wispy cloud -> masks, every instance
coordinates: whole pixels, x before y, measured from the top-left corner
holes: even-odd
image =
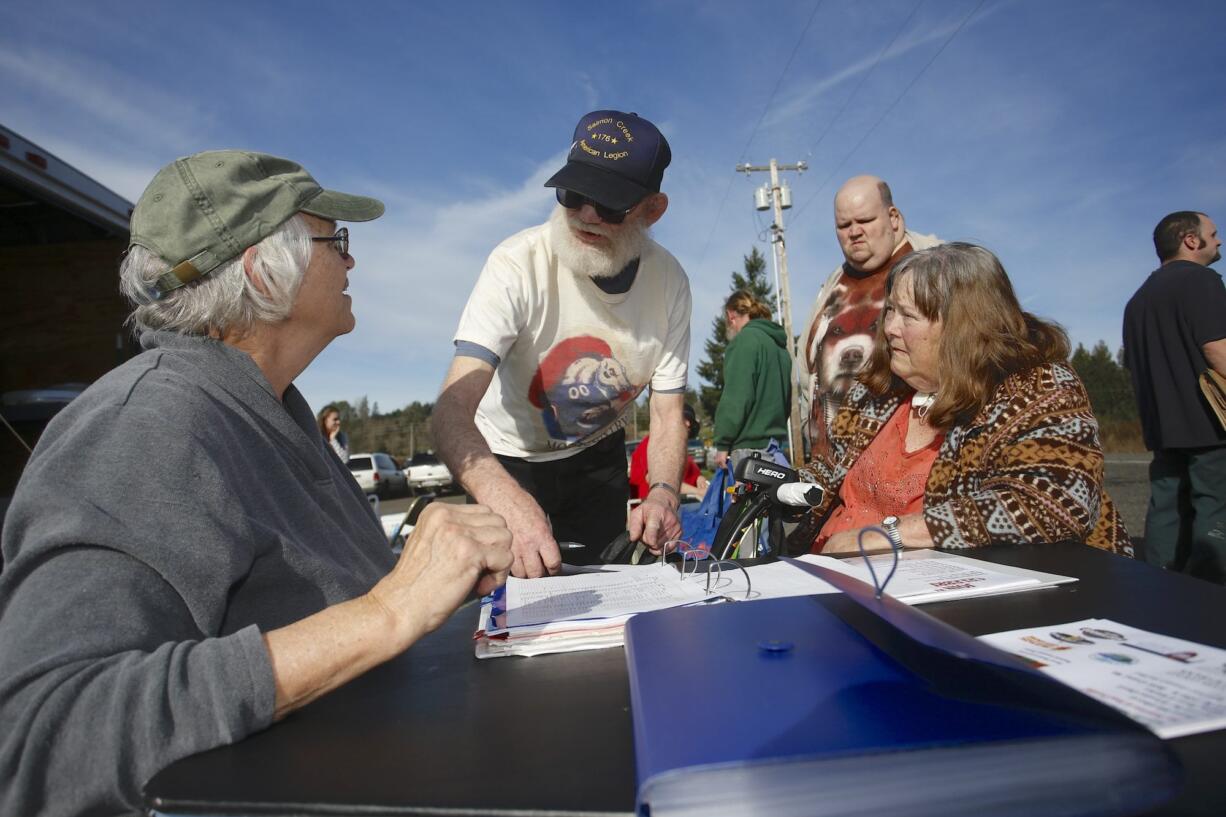
[[[1180,175],[1186,178],[1189,189],[1188,194],[1192,201],[1181,207],[1209,210],[1226,206],[1226,186],[1221,182],[1226,176],[1226,138],[1217,138],[1190,141],[1183,149],[1174,163],[1174,167]],[[1226,223],[1226,212],[1210,213],[1219,225]]]
[[[9,41],[0,46],[0,71],[11,88],[20,87],[47,109],[55,109],[64,120],[77,123],[77,130],[84,130],[91,124],[144,145],[155,145],[175,150],[191,144],[193,135],[203,125],[211,121],[211,116],[201,107],[184,101],[184,97],[163,93],[157,86],[115,70],[110,65],[79,55],[69,55],[42,50],[29,44],[17,45]]]
[[[511,187],[503,186],[475,197],[440,202],[350,180],[347,188],[384,198],[389,215],[371,224],[351,226],[357,265],[349,280],[358,326],[353,334],[337,339],[298,384],[313,402],[369,395],[385,408],[395,408],[414,399],[432,400],[453,352],[451,339],[466,300],[491,249],[514,232],[545,221],[554,199],[541,185],[566,159],[561,151],[540,164]],[[738,229],[717,237],[704,270],[692,265],[699,249],[697,238],[722,177],[705,176],[669,184],[673,203],[652,234],[677,257],[690,275],[693,300],[691,371],[701,360],[712,322],[728,293],[731,273],[755,244],[752,232]],[[744,207],[743,224],[752,227],[753,213]],[[770,245],[761,244],[761,250],[769,257]],[[797,310],[807,311],[808,299]]]
[[[544,220],[553,200],[539,185],[564,160],[561,153],[577,113],[609,104],[638,105],[667,132],[675,154],[664,184],[673,204],[653,232],[690,273],[694,299],[692,362],[697,363],[733,270],[754,245],[770,256],[749,196],[763,177],[735,178],[733,169],[783,67],[774,52],[791,47],[818,0],[771,6],[773,25],[762,24],[763,8],[745,0],[668,0],[630,5],[593,36],[590,24],[555,5],[490,6],[476,18],[465,5],[370,3],[339,18],[318,8],[288,17],[269,5],[222,0],[222,9],[243,15],[245,26],[222,25],[214,6],[134,0],[122,17],[96,4],[28,1],[0,30],[0,120],[132,200],[163,163],[192,150],[240,144],[296,158],[330,187],[377,195],[389,204],[385,219],[352,227],[358,264],[351,281],[359,328],[330,346],[302,378],[312,400],[368,396],[389,409],[414,399],[432,399],[449,358],[455,322],[489,251],[509,234]],[[1170,0],[1165,4],[986,2],[914,86],[910,84],[979,1],[824,0],[745,160],[809,158],[812,172],[789,177],[797,207],[785,215],[795,317],[801,320],[822,281],[841,256],[833,235],[829,204],[841,179],[867,171],[889,179],[910,226],[945,237],[978,240],[1001,254],[1021,296],[1040,313],[1066,323],[1075,340],[1116,342],[1120,311],[1152,263],[1147,234],[1162,212],[1194,206],[1226,219],[1224,114],[1213,85],[1226,63],[1215,38],[1226,18],[1221,0]],[[172,53],[187,31],[195,60]],[[873,71],[877,56],[900,27],[903,32]],[[833,118],[829,137],[815,150],[819,130]]]
[[[78,141],[54,137],[42,139],[41,145],[62,160],[78,168],[87,168],[90,176],[119,195],[135,203],[156,172],[165,162],[151,156],[124,158],[107,151],[100,151]],[[167,161],[176,157],[167,156]]]
[[[881,56],[879,49],[865,50],[863,57],[815,82],[807,82],[801,92],[784,104],[776,106],[763,120],[761,127],[765,129],[782,127],[807,116],[816,108],[828,91],[881,65],[901,59],[911,52],[931,43],[945,40],[957,29],[959,20],[954,20],[926,30],[918,27],[906,32]],[[988,12],[980,11],[979,19]]]
[[[337,383],[325,392],[310,375],[300,385],[309,400],[324,401],[370,394],[387,410],[415,399],[431,400],[454,351],[451,340],[465,302],[490,251],[511,234],[545,220],[553,201],[541,185],[566,159],[562,153],[541,164],[518,183],[468,200],[455,199],[441,203],[373,185],[349,184],[352,189],[384,198],[389,214],[371,224],[351,225],[356,268],[350,275],[350,291],[358,324],[354,332],[333,342],[323,363],[337,374],[328,381]],[[352,393],[341,391],[348,384]]]
[[[581,72],[576,76],[576,81],[584,96],[586,110],[595,110],[600,103],[601,95],[596,84],[591,75],[585,72]]]

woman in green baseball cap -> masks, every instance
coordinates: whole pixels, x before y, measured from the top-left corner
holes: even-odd
[[[16,489],[6,520],[0,581],[0,684],[0,766],[12,772],[0,790],[0,814],[45,813],[52,796],[55,813],[143,813],[140,787],[159,769],[178,758],[241,739],[397,654],[443,622],[474,589],[484,594],[503,582],[511,564],[510,535],[501,518],[482,506],[435,505],[425,509],[397,561],[359,486],[320,436],[313,413],[292,382],[336,336],[355,328],[346,286],[355,262],[342,221],[370,221],[384,211],[375,199],[325,190],[298,164],[263,154],[220,150],[179,159],[159,172],[131,214],[131,244],[119,274],[144,351],[89,387],[49,424]]]

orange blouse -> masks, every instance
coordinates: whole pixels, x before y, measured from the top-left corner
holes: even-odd
[[[812,552],[820,553],[829,539],[837,533],[878,524],[887,516],[900,516],[922,512],[925,484],[944,437],[943,431],[929,444],[912,452],[905,451],[911,403],[904,401],[849,470],[839,492],[840,503],[827,520],[814,543]]]

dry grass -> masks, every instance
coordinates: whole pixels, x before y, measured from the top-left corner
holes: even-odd
[[[1109,453],[1141,453],[1146,451],[1139,420],[1108,420],[1100,422],[1100,431],[1104,450]]]

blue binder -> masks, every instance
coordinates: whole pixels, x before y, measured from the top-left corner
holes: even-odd
[[[1138,813],[1165,801],[1178,790],[1180,771],[1174,756],[1158,738],[1118,712],[1025,666],[1022,662],[890,598],[877,600],[856,581],[850,593],[684,608],[642,614],[628,621],[625,632],[635,741],[639,815],[646,817],[733,815],[910,815],[914,817],[970,815],[1121,815]],[[708,694],[682,698],[678,690],[706,689]]]

